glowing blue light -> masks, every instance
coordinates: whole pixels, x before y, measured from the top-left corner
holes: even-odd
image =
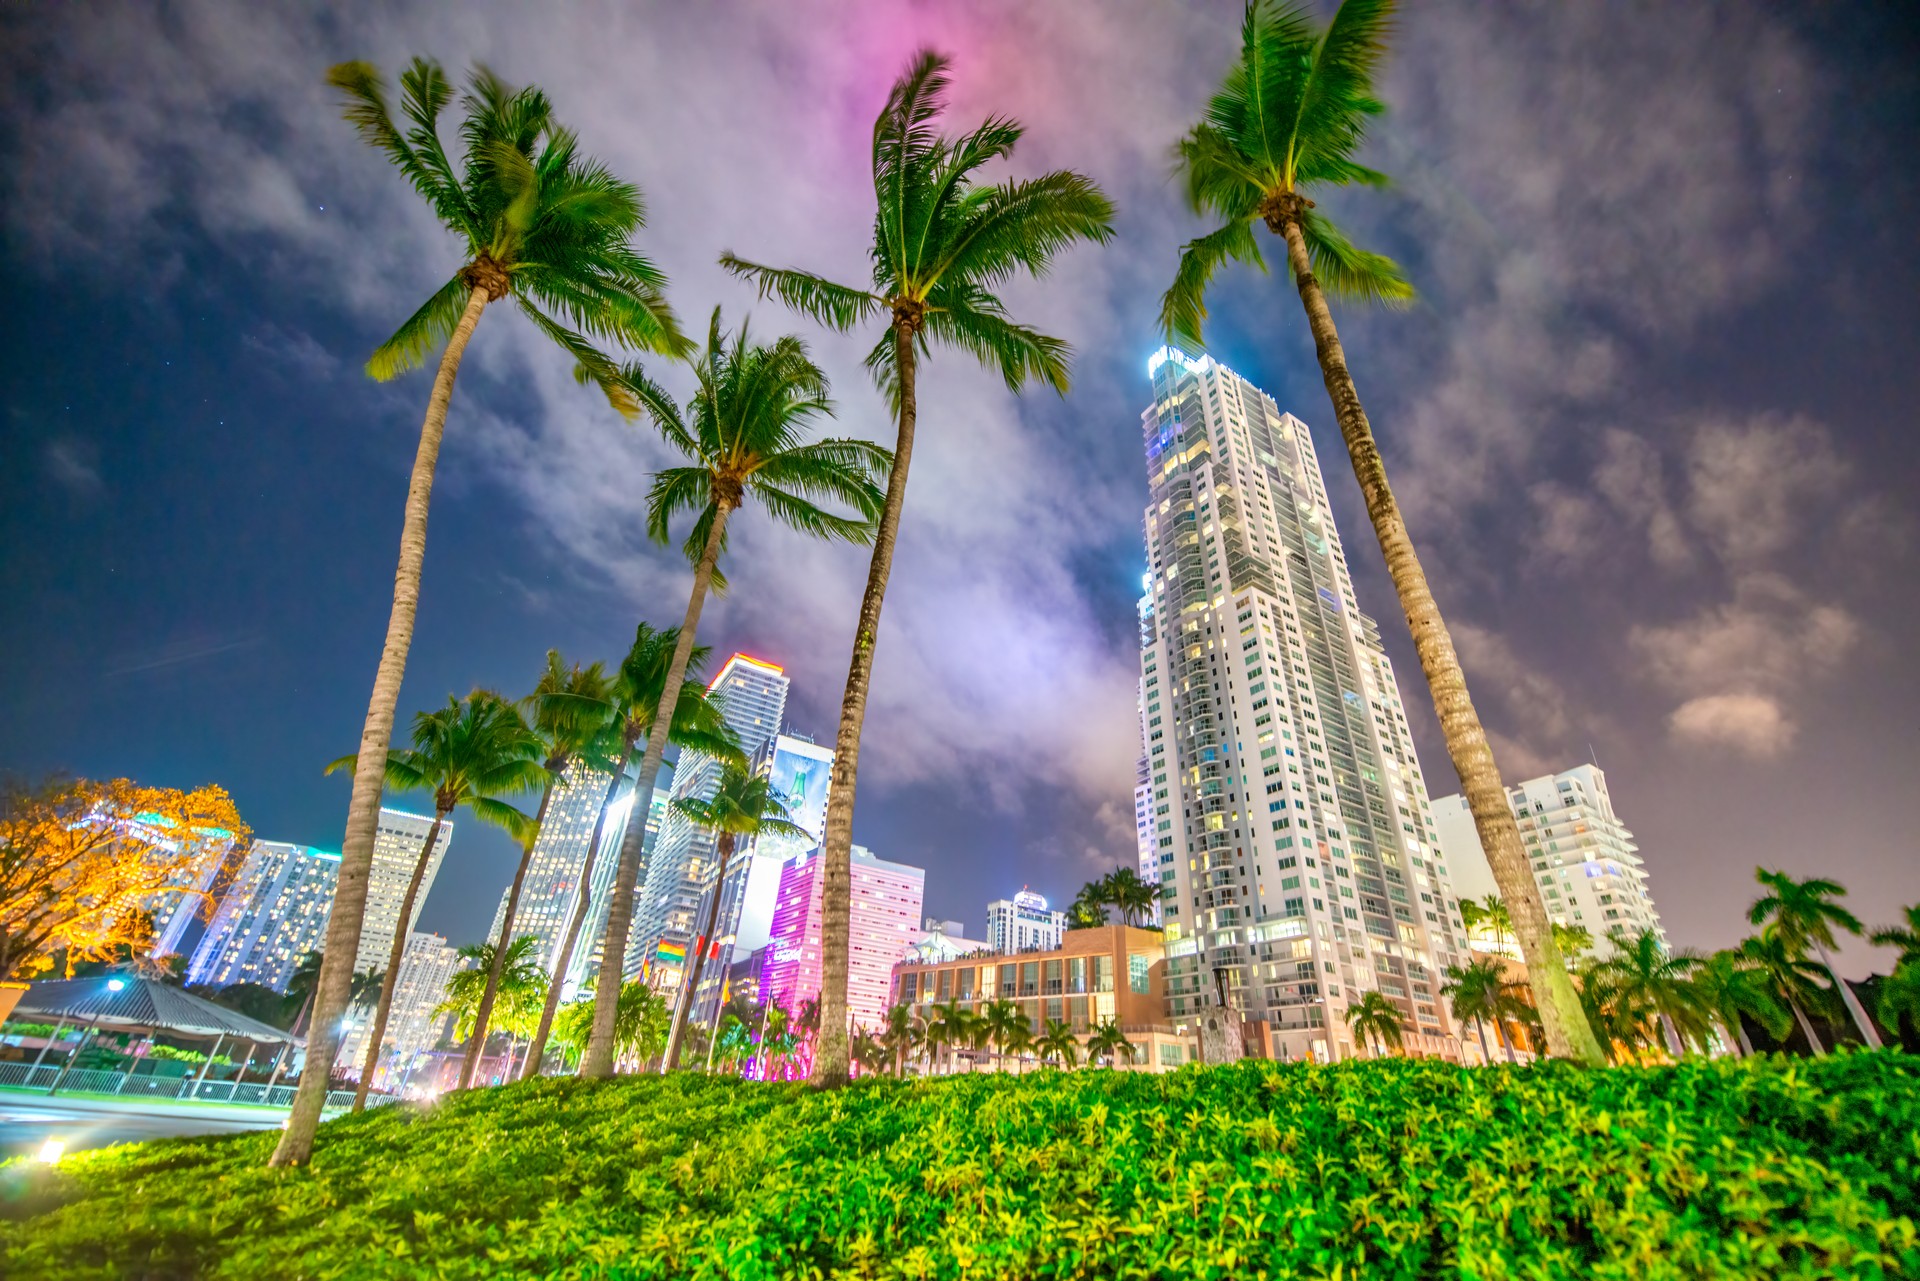
[[[116,978],[108,979],[107,986],[108,990],[114,992],[119,992],[124,988],[125,984],[123,980]]]

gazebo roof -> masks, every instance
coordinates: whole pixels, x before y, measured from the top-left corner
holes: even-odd
[[[260,1043],[304,1045],[304,1038],[246,1016],[159,981],[122,973],[75,979],[51,980],[32,983],[15,1008],[13,1017],[66,1018],[117,1030],[161,1031],[201,1037],[227,1036]],[[121,986],[116,991],[110,985],[117,980]]]

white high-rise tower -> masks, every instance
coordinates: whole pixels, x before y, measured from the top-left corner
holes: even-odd
[[[1143,727],[1167,941],[1170,1012],[1177,1023],[1224,1005],[1248,1019],[1255,1048],[1277,1057],[1346,1058],[1356,1044],[1343,1013],[1365,991],[1378,990],[1402,1009],[1410,1047],[1425,1052],[1458,1053],[1439,988],[1444,968],[1465,950],[1444,866],[1434,844],[1426,789],[1376,623],[1359,612],[1308,428],[1257,388],[1212,359],[1163,348],[1148,363],[1155,401],[1142,415],[1151,499],[1144,529],[1152,571],[1142,612]]]

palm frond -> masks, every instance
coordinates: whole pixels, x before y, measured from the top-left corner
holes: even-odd
[[[663,544],[669,541],[671,521],[679,512],[701,510],[709,505],[711,473],[704,467],[691,466],[666,469],[656,474],[647,495],[648,534],[653,541]]]
[[[1267,268],[1249,221],[1234,221],[1183,246],[1179,265],[1174,281],[1162,299],[1160,322],[1163,334],[1170,340],[1183,340],[1197,346],[1203,342],[1203,327],[1207,312],[1205,301],[1206,291],[1218,269],[1230,260],[1252,265],[1264,272]]]
[[[761,298],[777,298],[786,305],[830,328],[844,333],[882,309],[883,300],[870,292],[840,285],[808,272],[768,267],[752,263],[725,251],[718,260],[725,269],[754,283]]]
[[[863,544],[871,543],[877,529],[871,519],[851,519],[831,513],[804,498],[771,485],[756,486],[756,495],[775,519],[792,528],[815,537],[836,538]]]
[[[968,297],[942,297],[940,307],[925,314],[925,331],[930,339],[939,339],[966,350],[981,362],[999,369],[1009,388],[1018,392],[1028,381],[1042,381],[1064,396],[1070,384],[1070,347],[1063,341],[1007,319],[994,299],[981,293]]]
[[[617,377],[622,389],[637,412],[645,415],[668,442],[687,456],[697,456],[697,447],[688,432],[678,406],[669,393],[649,376],[638,364],[630,364],[620,367]]]
[[[1080,239],[1104,244],[1113,237],[1114,205],[1091,179],[1070,171],[1054,171],[1035,179],[988,188],[968,203],[961,229],[941,259],[928,270],[923,280],[929,288],[950,270],[981,286],[1004,282],[1020,269],[1037,276],[1044,275],[1056,253]]]
[[[370,355],[365,367],[369,376],[380,381],[388,380],[421,365],[430,353],[444,344],[457,325],[469,301],[471,289],[461,275],[456,274],[433,295]]]
[[[526,298],[517,300],[521,311],[539,330],[575,359],[575,380],[590,383],[599,388],[613,409],[624,417],[632,418],[640,409],[619,366],[586,339],[548,316]]]
[[[327,82],[348,98],[344,116],[366,142],[385,152],[442,220],[457,230],[470,230],[460,187],[448,166],[433,129],[439,113],[451,98],[452,90],[438,64],[417,58],[403,77],[404,106],[415,125],[411,142],[403,137],[392,121],[383,80],[375,67],[361,60],[337,64],[328,71]],[[431,137],[431,149],[423,156],[421,144]]]
[[[1297,122],[1293,174],[1297,185],[1336,181],[1332,174],[1347,164],[1364,139],[1366,120],[1383,112],[1385,107],[1373,96],[1372,79],[1384,55],[1394,16],[1395,0],[1342,0],[1314,51],[1309,76],[1302,92]]]
[[[942,144],[932,124],[944,109],[948,87],[950,59],[928,48],[915,52],[908,67],[890,89],[888,100],[874,123],[872,147],[872,173],[880,221],[885,232],[876,240],[894,245],[902,254],[910,242],[910,229],[932,213],[926,208],[915,209],[923,185],[914,179],[924,177]]]
[[[1307,209],[1301,221],[1301,230],[1306,240],[1314,275],[1328,295],[1383,304],[1392,307],[1405,307],[1413,302],[1416,293],[1397,264],[1386,256],[1357,248],[1318,210]]]

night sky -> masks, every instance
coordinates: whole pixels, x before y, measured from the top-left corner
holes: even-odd
[[[938,350],[921,375],[921,432],[866,736],[855,839],[927,871],[927,912],[983,929],[985,902],[1028,885],[1059,899],[1131,858],[1145,362],[1179,243],[1200,231],[1168,182],[1169,152],[1235,51],[1237,3],[161,4],[145,3],[7,6],[0,18],[6,418],[0,470],[0,768],[226,785],[259,835],[338,848],[348,787],[319,768],[355,745],[387,611],[402,502],[430,373],[376,386],[359,371],[367,352],[457,266],[456,247],[385,160],[356,139],[322,80],[329,63],[365,57],[393,74],[415,53],[545,86],[587,149],[645,188],[651,217],[637,244],[663,266],[690,329],[718,303],[765,334],[803,332],[835,379],[841,431],[891,439],[884,408],[858,367],[874,336],[825,337],[718,271],[719,251],[864,280],[870,119],[911,49],[929,43],[955,55],[955,130],[1002,110],[1029,126],[1009,172],[1083,168],[1120,204],[1119,238],[1008,292],[1014,311],[1078,349],[1073,393],[1013,395],[958,353]],[[1352,365],[1510,782],[1599,758],[1675,944],[1711,949],[1740,936],[1755,863],[1839,878],[1871,924],[1920,898],[1916,843],[1920,340],[1920,39],[1908,4],[1623,6],[1425,3],[1409,7],[1382,89],[1391,109],[1367,156],[1399,185],[1322,200],[1362,242],[1400,257],[1424,297],[1407,313],[1338,312]],[[616,659],[638,620],[677,621],[689,579],[679,558],[645,541],[643,496],[663,449],[571,382],[567,360],[500,308],[470,348],[450,413],[402,718],[479,684],[524,693],[551,646],[573,659]],[[831,740],[865,560],[862,550],[807,543],[752,514],[735,528],[732,597],[709,607],[701,639],[787,665],[792,727]],[[1345,467],[1297,299],[1282,281],[1242,272],[1217,295],[1212,351],[1311,425],[1328,467]],[[1436,725],[1349,472],[1327,474],[1364,609],[1381,620],[1433,790],[1453,790]],[[423,921],[465,943],[484,931],[514,852],[466,819]],[[1855,942],[1847,969],[1886,963]]]

